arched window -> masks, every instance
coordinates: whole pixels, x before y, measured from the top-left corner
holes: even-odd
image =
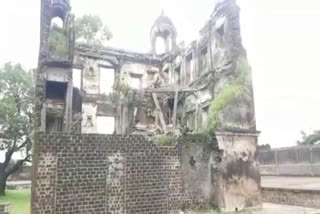
[[[63,20],[59,17],[54,17],[51,21],[51,28],[54,26],[61,28],[63,28]]]
[[[164,54],[166,52],[165,47],[165,40],[161,37],[157,37],[156,40],[156,48],[155,50],[157,55]]]
[[[63,27],[63,20],[59,17],[58,16],[51,19],[50,31],[48,41],[48,51],[50,55],[50,56],[59,57],[67,57],[68,54],[67,49],[67,36]]]

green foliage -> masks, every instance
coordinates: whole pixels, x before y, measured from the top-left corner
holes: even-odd
[[[75,23],[76,27],[75,32],[76,30],[76,41],[79,42],[83,42],[86,44],[94,46],[99,46],[103,45],[106,41],[111,39],[112,38],[112,34],[108,27],[104,25],[100,17],[99,16],[91,15],[84,15],[83,17],[77,18]]]
[[[146,113],[148,116],[152,116],[153,113],[156,108],[155,104],[153,100],[152,96],[148,96],[146,102],[146,103],[143,109],[144,109]]]
[[[51,27],[48,42],[49,53],[53,56],[57,56],[62,57],[67,56],[68,52],[67,47],[67,37],[63,28],[58,27],[55,23]]]
[[[20,138],[31,132],[31,126],[30,121],[33,109],[33,101],[34,95],[32,74],[24,71],[20,64],[12,65],[11,63],[7,63],[0,70],[0,133],[2,133],[2,137],[7,135],[8,139],[3,142],[12,142],[12,137]]]
[[[7,155],[5,161],[0,164],[5,168],[5,172],[0,172],[1,173],[5,173],[6,177],[22,166],[24,162],[29,160],[30,156],[31,142],[31,138],[33,127],[33,111],[34,95],[33,80],[31,72],[27,72],[18,64],[14,65],[10,63],[6,63],[0,70],[0,150],[5,151]],[[13,165],[9,165],[12,155],[16,152],[20,152],[24,153],[24,159],[18,161]]]
[[[316,130],[311,134],[307,134],[303,131],[301,131],[302,139],[302,140],[296,142],[300,145],[311,145],[320,144],[320,130]]]
[[[250,69],[245,58],[241,56],[238,60],[236,67],[236,74],[238,74],[235,80],[225,87],[219,94],[211,103],[209,109],[209,113],[206,126],[205,128],[205,132],[210,133],[214,133],[221,121],[219,119],[219,113],[230,104],[236,100],[239,99],[251,100],[252,95],[248,83],[247,79],[248,73]]]
[[[113,92],[109,95],[114,106],[123,105],[128,105],[132,103],[133,97],[133,92],[128,83],[124,81],[119,80],[115,82],[113,86]]]
[[[20,189],[18,190],[9,190],[6,195],[7,196],[0,197],[0,203],[10,203],[11,209],[11,214],[29,214],[30,212],[30,206],[31,194],[31,190],[29,189]]]
[[[170,146],[174,144],[175,142],[175,136],[171,135],[161,134],[160,135],[156,135],[154,139],[155,143],[160,146]]]

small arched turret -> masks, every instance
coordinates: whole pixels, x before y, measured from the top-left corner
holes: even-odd
[[[65,20],[68,11],[69,12],[71,9],[70,4],[70,0],[51,0],[51,17],[59,17],[63,20]]]
[[[176,29],[171,20],[168,16],[166,16],[162,13],[156,20],[151,30],[151,41],[152,53],[156,55],[156,41],[158,37],[161,37],[164,41],[165,48],[165,52],[168,52],[176,48],[176,40],[177,34]]]

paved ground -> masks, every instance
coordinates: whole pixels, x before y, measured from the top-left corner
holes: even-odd
[[[7,189],[20,189],[31,188],[31,181],[7,181]]]
[[[261,183],[262,187],[284,188],[296,189],[313,190],[319,190],[320,192],[320,177],[294,177],[266,176],[262,176],[261,179]]]
[[[263,206],[263,210],[262,210],[256,213],[259,214],[299,214],[320,214],[320,210],[318,209],[314,209],[301,207],[291,206],[276,204],[268,203],[264,203]]]
[[[249,210],[237,212],[237,214],[320,214],[320,210],[308,208],[293,206],[282,205],[269,203],[264,203],[262,209]],[[181,214],[219,214],[218,212],[214,211],[200,211],[196,212],[187,212],[185,213],[181,212]]]

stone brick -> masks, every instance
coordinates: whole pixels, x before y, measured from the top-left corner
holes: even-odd
[[[181,168],[179,146],[168,148],[158,148],[154,143],[149,141],[143,136],[132,135],[127,137],[118,135],[91,135],[69,134],[46,134],[40,133],[38,137],[35,164],[34,196],[32,206],[33,214],[50,213],[148,213],[168,213],[168,210],[175,210],[180,209],[182,192],[181,183]]]

